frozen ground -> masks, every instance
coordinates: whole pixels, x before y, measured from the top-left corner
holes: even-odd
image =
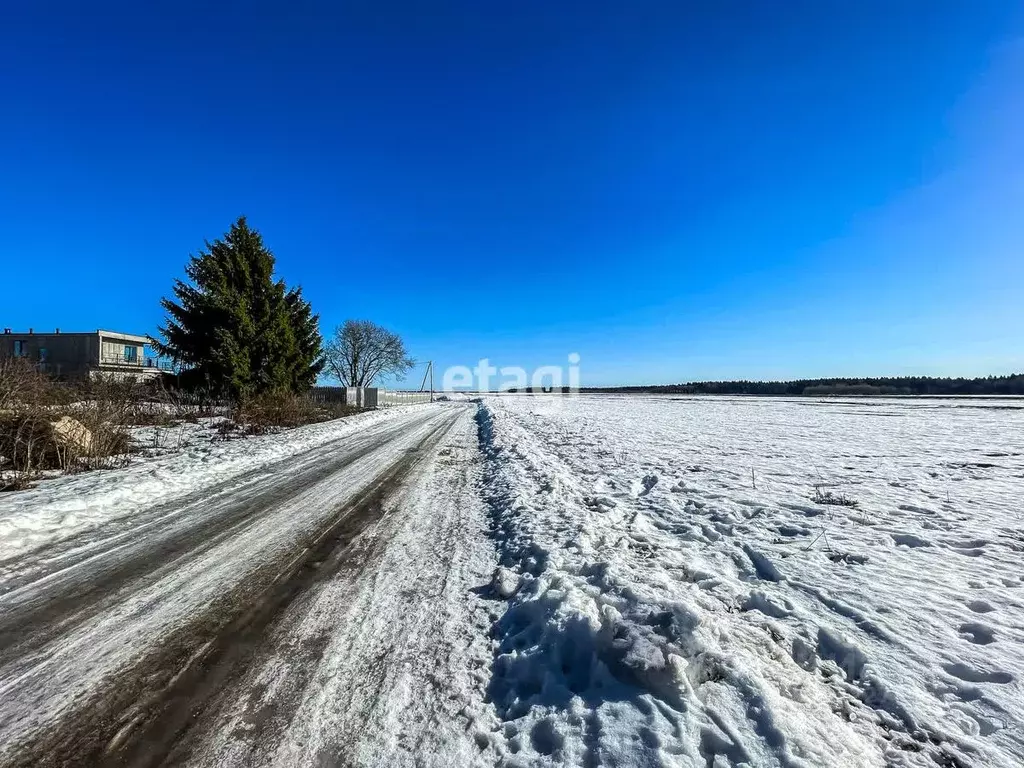
[[[494,590],[509,596],[508,610],[495,625],[497,647],[488,694],[494,706],[475,723],[488,755],[505,765],[1012,766],[1024,763],[1024,530],[1024,402],[1009,400],[780,400],[753,398],[581,397],[502,396],[486,398],[477,417],[484,461],[484,487],[505,568],[495,575]],[[855,507],[815,503],[813,496],[828,493],[857,503]]]

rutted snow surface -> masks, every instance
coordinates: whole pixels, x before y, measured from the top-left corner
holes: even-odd
[[[466,728],[467,716],[482,708],[489,658],[487,605],[473,590],[485,584],[495,561],[485,532],[486,518],[478,497],[477,441],[470,408],[396,494],[387,501],[380,519],[360,534],[350,547],[365,554],[358,573],[343,572],[322,582],[291,606],[259,651],[257,659],[217,712],[205,712],[193,753],[176,757],[176,764],[217,767],[266,765],[469,766],[480,760],[481,750]]]
[[[510,602],[495,626],[495,659],[488,692],[493,708],[473,723],[485,754],[507,765],[568,764],[574,765],[1009,766],[1024,762],[1024,630],[1021,507],[1024,502],[1024,402],[990,400],[802,401],[770,399],[500,396],[485,399],[477,418],[485,458],[483,491],[491,512],[502,563],[493,580],[493,592]],[[811,498],[828,492],[857,506],[824,505]]]
[[[376,449],[356,456],[330,474],[272,503],[270,508],[246,520],[243,526],[227,526],[222,536],[211,536],[207,545],[165,561],[155,560],[149,572],[143,573],[108,596],[95,612],[71,616],[66,626],[56,626],[42,645],[19,653],[14,642],[0,658],[0,764],[42,729],[52,729],[105,694],[117,682],[120,671],[130,670],[181,627],[215,609],[221,600],[245,583],[257,595],[276,574],[259,570],[308,545],[308,537],[398,459],[417,446],[454,411],[433,406],[428,409],[405,409],[373,427],[367,427],[352,437],[374,445]],[[7,581],[0,579],[0,611],[27,605],[42,605],[55,597],[47,591],[70,571],[93,564],[88,560],[72,562],[63,570],[7,591]],[[170,520],[173,525],[195,525],[227,503],[249,505],[254,495],[274,490],[259,484],[221,492],[225,498],[212,497],[203,507],[192,502]],[[267,480],[287,481],[290,473],[316,462],[329,466],[350,448],[350,441],[332,441],[311,458],[302,456],[268,474]],[[149,531],[130,538],[115,530],[111,546],[97,555],[113,560],[134,547],[160,546],[147,541]],[[392,437],[391,429],[404,426]]]

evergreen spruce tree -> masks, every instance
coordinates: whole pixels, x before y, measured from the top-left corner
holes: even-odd
[[[318,376],[325,366],[325,359],[322,353],[322,339],[319,331],[318,316],[313,314],[311,305],[303,299],[300,286],[286,292],[285,300],[295,338],[295,346],[289,367],[292,379],[291,387],[293,391],[305,391],[314,385]]]
[[[239,399],[268,392],[299,392],[311,387],[323,366],[318,319],[297,288],[289,290],[282,280],[274,280],[275,259],[256,230],[250,228],[244,217],[239,218],[224,237],[206,245],[206,250],[191,258],[186,270],[188,281],[176,280],[173,291],[178,301],[166,298],[161,301],[168,316],[160,331],[163,338],[155,344],[160,353],[174,358],[182,367],[182,385],[191,389],[204,388],[215,394]]]

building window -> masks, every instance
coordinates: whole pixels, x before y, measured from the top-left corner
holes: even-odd
[[[129,346],[127,344],[124,348],[124,360],[129,363],[136,363],[138,360],[138,348],[134,346]]]
[[[45,348],[40,348],[38,352],[39,356],[39,361],[45,363],[48,357],[48,350]]]
[[[22,357],[26,355],[25,346],[25,342],[21,340],[14,340],[14,357]]]

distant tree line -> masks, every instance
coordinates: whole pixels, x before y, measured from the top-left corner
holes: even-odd
[[[722,381],[694,382],[668,385],[582,388],[582,392],[603,393],[694,394],[780,396],[851,396],[968,395],[1024,395],[1024,373],[976,378],[948,378],[917,376],[866,378],[831,378],[784,381]],[[533,387],[521,391],[533,392]]]

